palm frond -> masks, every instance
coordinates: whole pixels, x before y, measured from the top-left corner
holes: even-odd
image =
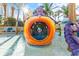
[[[63,13],[67,16],[68,16],[68,7],[64,6],[62,7],[61,8]]]

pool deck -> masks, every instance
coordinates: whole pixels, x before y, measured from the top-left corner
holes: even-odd
[[[10,34],[4,34],[0,35],[0,56],[70,56],[71,54],[67,49],[67,45],[64,38],[63,33],[61,38],[60,36],[59,38],[58,33],[56,33],[54,39],[53,39],[51,44],[47,46],[32,46],[27,43],[23,35],[23,33],[17,34],[19,35],[12,34],[8,33]]]

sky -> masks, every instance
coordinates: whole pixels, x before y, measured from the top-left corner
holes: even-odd
[[[29,9],[33,11],[39,6],[43,4],[41,3],[25,3],[24,8],[25,8]],[[54,3],[54,6],[53,4],[52,8],[56,6],[59,6],[57,8],[53,9],[55,11],[59,9],[61,9],[59,8],[63,5],[67,5],[67,3],[61,3],[63,4],[59,3]],[[7,9],[8,13],[7,11],[8,16],[11,16],[11,3],[8,3]],[[17,11],[18,13],[16,5],[14,5],[15,9],[14,17],[17,18]],[[23,19],[23,11],[20,11],[20,14],[19,19],[20,17],[22,21]],[[0,8],[0,14],[3,14],[2,8]],[[76,11],[77,14],[79,14],[79,7]],[[63,20],[62,16],[61,18],[60,16],[61,22]],[[78,3],[77,5],[79,5]]]
[[[25,8],[29,9],[33,11],[41,4],[36,3],[28,3],[24,5],[24,9]],[[23,11],[20,11],[19,19],[20,17],[22,21],[23,19]],[[15,14],[14,17],[17,17],[17,10],[15,10]],[[9,3],[9,7],[12,7],[10,5]],[[10,16],[10,12],[9,10],[9,14]],[[18,8],[16,7],[15,7],[16,9]]]
[[[30,3],[26,4],[26,7],[32,10],[36,9],[37,7],[41,5],[41,3]]]

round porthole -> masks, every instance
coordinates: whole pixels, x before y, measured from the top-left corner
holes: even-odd
[[[53,20],[52,20],[48,17],[43,16],[39,17],[38,16],[36,17],[32,17],[27,20],[24,25],[24,35],[26,40],[29,44],[36,45],[46,45],[51,43],[54,37],[55,31],[55,25]]]

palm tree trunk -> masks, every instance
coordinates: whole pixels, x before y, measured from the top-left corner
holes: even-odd
[[[4,17],[5,19],[7,15],[6,11],[7,5],[7,3],[3,3],[4,13]]]
[[[16,34],[18,34],[18,22],[20,10],[18,8],[18,13],[16,23]]]
[[[11,11],[11,17],[15,16],[14,15],[14,10],[15,12],[14,5],[15,4],[12,4]]]

